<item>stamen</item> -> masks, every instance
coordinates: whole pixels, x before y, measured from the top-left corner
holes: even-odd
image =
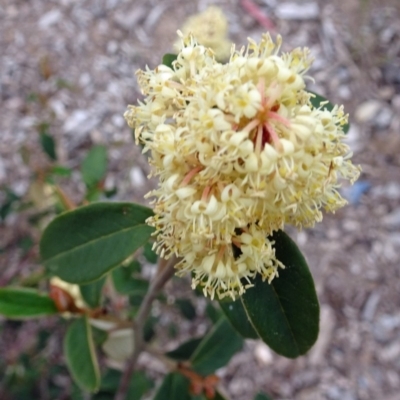
[[[241,130],[244,131],[250,132],[261,123],[260,122],[258,119],[257,119],[255,119],[251,121]]]
[[[271,124],[267,123],[265,123],[264,127],[267,129],[274,144],[277,150],[282,151],[283,151],[283,147],[277,134]]]
[[[290,121],[277,113],[272,111],[269,111],[268,116],[270,118],[280,122],[287,127],[291,126],[290,125]]]
[[[266,99],[265,96],[265,79],[261,77],[257,85],[257,88],[260,93],[261,97],[261,105],[262,107],[265,106]]]
[[[271,109],[278,98],[279,98],[280,94],[280,89],[276,83],[274,83],[270,85],[270,86],[272,94],[271,96],[266,98],[266,102],[265,106],[269,109]]]
[[[211,190],[211,186],[209,185],[205,187],[202,194],[201,201],[202,201],[206,202],[209,196]]]
[[[221,260],[224,253],[226,249],[226,246],[224,245],[222,246],[221,246],[219,250],[215,261],[215,265],[217,265],[220,260]]]
[[[242,243],[241,244],[240,240],[236,239],[232,239],[232,245],[233,243],[236,247],[240,248]]]
[[[262,145],[263,129],[262,125],[259,125],[257,131],[257,135],[256,139],[255,150],[256,154],[260,155],[262,149]]]
[[[186,90],[186,87],[180,83],[175,81],[169,80],[166,82],[166,86],[178,89],[182,91]]]
[[[180,185],[180,187],[182,187],[186,186],[197,173],[198,172],[202,169],[202,166],[197,166],[199,167],[196,167],[190,171],[189,172],[182,181]]]

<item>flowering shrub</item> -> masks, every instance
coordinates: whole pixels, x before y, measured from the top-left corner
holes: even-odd
[[[153,70],[138,71],[139,83],[146,97],[143,103],[131,107],[124,115],[130,127],[134,128],[137,142],[144,143],[144,152],[151,151],[150,162],[160,182],[158,188],[147,195],[156,197],[153,216],[147,222],[156,229],[157,241],[155,246],[162,257],[168,258],[173,254],[183,259],[175,266],[179,274],[193,271],[193,287],[202,286],[206,295],[223,297],[228,294],[233,300],[251,286],[251,278],[258,274],[270,283],[284,266],[275,256],[272,242],[267,237],[287,224],[299,227],[309,227],[322,219],[321,209],[333,212],[346,203],[337,190],[339,177],[355,181],[360,170],[351,163],[349,147],[342,142],[347,117],[340,106],[330,111],[325,109],[323,104],[315,108],[310,101],[313,95],[305,90],[305,74],[311,63],[308,49],[296,49],[290,53],[278,55],[281,39],[275,44],[267,33],[258,44],[251,40],[245,50],[233,51],[227,65],[217,62],[212,51],[198,44],[192,36],[184,37],[182,49],[171,67],[162,65]]]
[[[76,383],[84,390],[99,393],[100,398],[137,399],[151,386],[135,368],[140,352],[155,350],[149,347],[152,304],[172,275],[192,274],[192,289],[201,288],[209,303],[212,326],[203,337],[190,340],[173,351],[158,350],[170,371],[154,394],[154,400],[179,399],[223,399],[215,371],[226,364],[243,345],[243,338],[262,340],[279,354],[292,358],[305,354],[317,340],[319,326],[319,306],[312,277],[304,258],[295,244],[283,230],[288,224],[298,228],[311,227],[322,219],[322,211],[334,212],[346,203],[338,191],[342,180],[356,181],[361,170],[351,163],[351,151],[343,141],[348,124],[342,107],[332,105],[306,89],[307,72],[312,62],[308,49],[296,49],[289,53],[278,54],[282,38],[274,40],[266,33],[258,44],[250,39],[247,47],[237,50],[233,48],[228,63],[218,62],[212,49],[198,44],[192,35],[181,36],[182,45],[178,54],[165,57],[163,65],[136,73],[145,98],[136,106],[129,106],[125,117],[144,153],[148,153],[153,175],[159,178],[158,187],[146,195],[152,199],[153,209],[130,203],[95,203],[63,213],[52,221],[43,233],[40,250],[48,274],[52,277],[49,294],[13,287],[0,289],[0,313],[10,318],[28,318],[54,314],[74,317],[65,336],[64,348],[67,364]],[[102,386],[95,344],[100,344],[109,358],[126,363],[118,387]],[[140,261],[144,256],[149,263],[159,263],[150,282],[141,273]],[[177,299],[176,304],[188,319],[194,319],[196,309],[184,299]],[[96,188],[105,168],[93,175],[91,168],[85,168],[89,188]],[[121,301],[114,293],[130,298],[126,310],[121,310]],[[103,340],[95,339],[93,329],[104,330]],[[107,302],[112,312],[102,307]],[[110,378],[107,372],[103,382]]]

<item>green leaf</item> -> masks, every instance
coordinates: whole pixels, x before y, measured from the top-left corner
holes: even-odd
[[[163,64],[173,69],[173,62],[177,59],[177,55],[176,54],[172,54],[168,53],[163,56],[162,63]]]
[[[241,300],[237,299],[235,302],[221,300],[219,304],[225,315],[229,321],[235,329],[242,337],[252,339],[258,339],[259,337],[257,333],[254,329],[246,313],[246,311]]]
[[[247,290],[242,297],[243,304],[255,329],[263,341],[279,354],[291,358],[295,358],[306,353],[316,341],[319,329],[319,306],[313,280],[305,260],[295,243],[282,231],[277,231],[271,238],[275,243],[276,257],[285,265],[285,269],[279,271],[279,276],[274,279],[271,284],[262,281],[261,277],[257,277],[253,282],[255,286]]]
[[[89,203],[91,203],[99,201],[100,197],[102,194],[102,190],[100,187],[96,186],[91,186],[93,187],[88,188],[85,198]]]
[[[146,321],[143,328],[143,339],[147,342],[151,341],[151,340],[155,335],[155,327],[159,320],[159,318],[158,317],[150,316]]]
[[[98,280],[88,284],[80,286],[80,291],[83,298],[86,303],[89,307],[94,308],[99,307],[101,303],[101,299],[102,291],[106,278],[107,277],[103,277]]]
[[[94,186],[100,182],[105,176],[107,169],[107,151],[106,147],[101,145],[97,145],[92,147],[84,159],[81,166],[81,171],[83,180],[89,188]]]
[[[80,387],[75,384],[75,382],[72,382],[71,392],[70,396],[70,400],[85,400],[85,394],[86,394]]]
[[[152,244],[150,243],[146,243],[144,247],[144,249],[143,254],[147,261],[153,264],[157,263],[158,257],[158,256],[152,249]]]
[[[98,393],[93,396],[93,400],[113,400],[116,392],[119,386],[120,380],[122,375],[121,372],[114,369],[108,369],[102,379],[100,389]],[[141,371],[136,371],[132,376],[129,385],[127,394],[124,400],[140,400],[144,395],[153,385],[152,381]]]
[[[139,248],[146,243],[154,229],[145,224],[145,220],[153,214],[151,209],[132,203],[95,203],[64,213],[52,221],[43,233],[40,245],[40,250],[43,261],[48,271],[53,274],[68,282],[80,284],[89,283],[99,278],[118,265]]]
[[[193,338],[195,339],[191,339],[177,347],[176,349],[166,353],[165,355],[175,360],[184,361],[188,360],[193,354],[196,349],[203,339],[204,338]]]
[[[174,372],[168,374],[164,379],[159,388],[153,400],[190,400],[191,398],[189,391],[189,380],[178,372]]]
[[[70,177],[72,173],[72,171],[70,168],[61,166],[60,165],[56,165],[51,168],[51,173],[54,175],[65,177]]]
[[[100,385],[100,374],[90,326],[87,317],[83,317],[74,321],[68,328],[64,341],[64,353],[68,368],[74,380],[78,386],[85,390],[92,392],[96,391]]]
[[[214,396],[212,400],[227,400],[227,398],[223,396],[220,392],[216,391]],[[210,400],[204,395],[206,394],[199,394],[201,395],[193,396],[192,394],[192,400]]]
[[[21,198],[9,189],[7,188],[4,190],[5,194],[5,201],[1,204],[0,205],[0,219],[4,221],[8,214],[10,214],[13,208],[14,203],[21,199]]]
[[[205,312],[207,316],[211,321],[214,324],[216,324],[221,318],[224,315],[219,308],[218,310],[211,301],[208,301],[206,307]]]
[[[27,235],[25,236],[24,236],[19,240],[17,244],[20,249],[21,249],[23,253],[23,257],[28,254],[28,253],[32,248],[34,245],[34,243],[31,237]]]
[[[181,314],[187,319],[191,321],[192,320],[196,318],[196,310],[192,303],[189,299],[176,299],[175,303]]]
[[[243,345],[243,340],[232,327],[226,318],[221,318],[219,322],[215,325],[212,328],[197,347],[191,358],[192,368],[198,373],[204,375],[208,375],[227,364],[233,355],[241,349]]]
[[[108,336],[108,332],[97,328],[91,325],[93,342],[95,346],[100,346],[107,340]]]
[[[332,111],[334,107],[335,106],[324,97],[318,94],[311,91],[307,91],[310,93],[314,95],[314,97],[311,97],[310,101],[312,105],[314,108],[318,108],[321,106],[321,102],[325,102],[325,103],[322,107],[322,109],[327,109],[325,110]],[[344,132],[344,133],[348,133],[350,126],[348,122],[347,124],[343,125],[342,128]]]
[[[46,134],[41,134],[40,137],[40,141],[43,151],[48,155],[51,160],[55,161],[57,158],[55,148],[55,144],[54,140],[50,135]]]
[[[9,287],[4,288],[0,288],[0,314],[13,319],[23,319],[55,314],[59,312],[58,311],[53,301],[49,296],[41,294],[37,290],[23,288]]]
[[[40,124],[39,124],[38,128],[40,137],[40,143],[43,150],[48,156],[51,160],[56,161],[57,157],[56,153],[56,149],[55,142],[53,138],[48,132],[49,128],[49,124],[45,122]]]
[[[74,87],[74,85],[70,82],[67,80],[62,78],[58,78],[56,82],[56,84],[57,88],[62,89],[67,89],[72,90]]]
[[[115,196],[118,192],[118,188],[116,187],[114,187],[108,190],[104,189],[104,191],[103,192],[106,198],[111,198]]]
[[[32,92],[27,95],[26,100],[28,102],[37,102],[39,99],[39,95],[37,93],[33,92]]]
[[[131,267],[120,266],[112,271],[112,278],[115,288],[119,293],[127,295],[140,296],[144,296],[147,291],[150,283],[146,280],[138,278],[134,278],[132,275],[132,271]]]
[[[272,400],[271,397],[265,394],[260,392],[261,393],[259,393],[255,396],[254,400]]]

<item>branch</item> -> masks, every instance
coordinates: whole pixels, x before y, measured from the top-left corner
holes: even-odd
[[[134,337],[134,343],[133,352],[127,364],[122,376],[118,390],[116,393],[114,400],[125,400],[132,374],[140,354],[144,350],[145,346],[143,335],[143,328],[151,309],[152,303],[157,296],[159,292],[165,284],[173,275],[175,271],[174,267],[177,261],[175,257],[172,257],[166,264],[164,259],[160,259],[157,273],[150,285],[149,289],[142,302],[137,315],[133,323]]]

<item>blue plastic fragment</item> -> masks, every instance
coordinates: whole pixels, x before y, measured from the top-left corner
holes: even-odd
[[[358,205],[363,194],[367,192],[371,187],[372,186],[370,182],[365,180],[361,180],[356,182],[355,182],[353,186],[348,187],[344,188],[341,190],[343,197],[347,199],[351,205]]]

